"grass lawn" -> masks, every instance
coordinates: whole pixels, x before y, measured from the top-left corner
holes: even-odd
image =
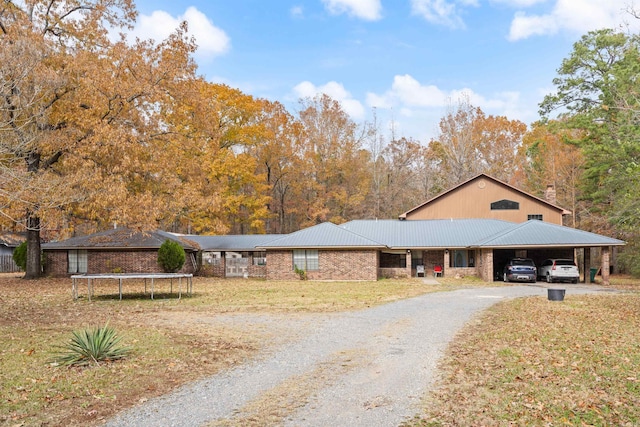
[[[124,281],[124,300],[118,301],[117,285],[108,281],[97,283],[93,300],[88,302],[85,287],[80,286],[80,299],[72,301],[70,279],[22,280],[19,276],[2,274],[0,278],[0,426],[39,426],[98,425],[117,412],[189,382],[245,361],[273,343],[273,337],[263,330],[250,330],[222,322],[201,323],[220,315],[238,313],[271,313],[297,315],[306,313],[355,310],[425,293],[487,284],[470,278],[441,280],[441,285],[424,285],[420,279],[386,280],[375,282],[324,282],[194,279],[194,295],[177,300],[166,282],[155,284],[155,301],[142,294],[144,283]],[[456,339],[443,366],[445,374],[440,388],[430,399],[429,412],[411,422],[416,425],[508,425],[509,421],[530,420],[524,424],[546,424],[548,419],[599,425],[640,424],[637,411],[640,406],[637,368],[640,364],[640,296],[636,294],[621,295],[613,294],[594,297],[568,296],[563,303],[531,298],[500,304],[473,323]],[[58,346],[70,341],[72,331],[104,325],[108,322],[123,338],[123,344],[133,347],[133,353],[126,360],[84,368],[58,367],[50,362]],[[629,279],[617,284],[631,290],[638,289],[637,282]]]
[[[377,304],[430,292],[469,286],[469,282],[451,281],[442,285],[424,285],[421,280],[383,280],[376,282],[271,282],[255,280],[226,280],[194,278],[194,296],[177,299],[175,282],[172,296],[167,281],[155,282],[155,300],[144,294],[144,282],[124,281],[124,300],[118,300],[117,281],[101,281],[95,285],[94,298],[89,303],[85,284],[79,283],[80,299],[72,301],[71,279],[44,279],[27,282],[15,274],[0,274],[0,406],[0,425],[17,426],[40,426],[97,425],[117,411],[166,392],[182,384],[222,370],[249,358],[273,341],[264,331],[253,331],[218,323],[202,324],[201,319],[224,313],[252,312],[293,313],[340,311],[366,308]],[[86,368],[66,368],[52,365],[51,359],[60,345],[70,342],[72,331],[103,326],[108,322],[122,336],[124,345],[133,347],[133,354],[125,360]]]
[[[440,382],[426,400],[423,413],[405,426],[541,426],[562,425],[585,426],[640,426],[640,292],[640,280],[613,279],[612,287],[626,288],[629,292],[582,296],[568,295],[563,302],[552,302],[544,298],[527,298],[499,303],[466,326],[449,348],[441,366]]]

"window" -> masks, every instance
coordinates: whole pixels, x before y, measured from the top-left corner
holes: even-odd
[[[87,273],[87,267],[88,263],[86,250],[68,250],[68,273]]]
[[[491,210],[518,210],[519,208],[519,203],[511,200],[504,199],[502,200],[491,203]]]
[[[529,214],[527,218],[529,219],[527,220],[538,220],[542,221],[543,219],[543,215],[541,214]]]
[[[319,270],[319,263],[318,250],[293,250],[293,265],[299,269],[306,271],[315,270]]]
[[[454,250],[449,253],[451,254],[450,258],[449,267],[475,267],[475,250]]]
[[[406,253],[392,253],[380,252],[380,268],[406,268]]]
[[[253,265],[266,265],[266,252],[264,251],[256,251],[252,253]]]
[[[202,255],[202,261],[203,265],[221,265],[221,253],[219,252],[203,252]]]

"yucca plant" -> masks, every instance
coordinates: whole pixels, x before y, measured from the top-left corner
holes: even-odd
[[[85,366],[93,363],[98,364],[103,361],[111,361],[125,358],[130,352],[132,348],[119,345],[121,338],[116,334],[116,330],[106,325],[103,327],[74,331],[71,341],[67,344],[60,347],[62,350],[60,354],[54,357],[53,361],[61,365],[76,366]]]

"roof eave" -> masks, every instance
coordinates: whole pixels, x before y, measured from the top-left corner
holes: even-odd
[[[626,242],[622,242],[620,243],[590,243],[592,244],[577,243],[555,244],[556,243],[540,244],[520,244],[498,245],[476,245],[469,247],[476,249],[511,249],[534,248],[557,248],[561,247],[566,248],[573,248],[596,247],[618,246],[622,246],[626,245]]]
[[[307,249],[330,250],[368,250],[388,248],[386,246],[332,246],[310,245],[312,246],[272,246],[266,247],[264,246],[256,247],[256,249],[273,250],[288,250]]]

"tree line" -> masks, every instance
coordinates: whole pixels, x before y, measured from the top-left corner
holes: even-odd
[[[38,277],[41,237],[59,238],[118,225],[202,234],[286,233],[326,221],[340,223],[353,219],[394,217],[482,171],[541,197],[548,183],[556,186],[557,204],[574,212],[568,225],[629,240],[626,263],[630,272],[640,270],[631,260],[640,251],[638,235],[640,212],[639,68],[638,35],[607,29],[585,34],[561,65],[554,83],[557,90],[542,102],[539,121],[530,125],[502,116],[488,115],[465,99],[452,104],[439,123],[438,135],[427,142],[386,133],[376,121],[356,124],[338,102],[325,95],[300,100],[297,112],[291,113],[281,103],[253,97],[227,85],[210,83],[198,75],[192,55],[196,47],[184,24],[162,42],[113,40],[112,28],[128,29],[135,23],[136,11],[133,0],[2,1],[0,14],[0,218],[3,228],[27,232],[27,277]]]

